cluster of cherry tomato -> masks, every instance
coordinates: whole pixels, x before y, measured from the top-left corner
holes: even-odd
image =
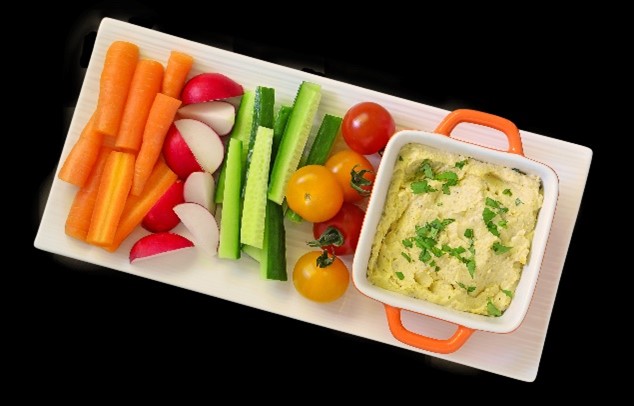
[[[390,113],[380,105],[372,102],[362,102],[351,107],[343,118],[341,130],[343,138],[350,149],[341,151],[331,156],[324,165],[307,165],[297,170],[290,178],[286,191],[286,199],[289,207],[304,219],[313,223],[313,233],[316,241],[309,242],[309,246],[320,247],[323,251],[312,251],[300,257],[294,268],[293,281],[298,292],[309,299],[320,302],[327,302],[335,300],[344,294],[349,284],[349,272],[345,264],[336,256],[354,254],[357,245],[365,213],[357,204],[371,193],[375,175],[375,169],[365,155],[371,155],[383,149],[395,131],[395,123]]]

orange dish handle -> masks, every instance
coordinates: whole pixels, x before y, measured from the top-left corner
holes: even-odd
[[[514,123],[504,118],[491,114],[469,109],[458,109],[448,114],[438,126],[434,132],[444,135],[449,136],[455,127],[459,124],[464,122],[468,123],[477,124],[493,128],[503,132],[507,137],[509,144],[508,152],[524,156],[522,141],[518,129]]]
[[[459,325],[453,336],[447,339],[443,340],[432,338],[417,334],[406,329],[403,325],[401,319],[401,309],[386,305],[385,306],[389,327],[391,332],[395,338],[404,343],[421,349],[433,352],[445,354],[455,352],[464,344],[475,330]]]

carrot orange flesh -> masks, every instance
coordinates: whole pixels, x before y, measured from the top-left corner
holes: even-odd
[[[70,236],[80,240],[85,241],[90,225],[92,215],[96,200],[102,173],[107,159],[112,149],[107,147],[102,147],[96,162],[84,186],[79,189],[76,194],[74,199],[65,224],[65,233]]]
[[[177,179],[177,175],[172,171],[162,159],[159,159],[152,172],[148,180],[142,193],[138,196],[130,195],[127,200],[122,214],[119,223],[114,239],[111,244],[103,247],[111,252],[116,250],[120,245],[142,221],[145,216],[159,199]]]
[[[103,140],[103,135],[95,130],[94,121],[95,116],[94,114],[84,128],[79,138],[71,150],[58,174],[59,178],[78,187],[82,187],[88,178],[99,154]]]
[[[104,65],[100,79],[100,85],[97,109],[97,114],[95,123],[96,129],[106,135],[115,136],[119,129],[130,87],[139,56],[139,49],[137,45],[123,41],[115,41],[109,47],[106,54]]]
[[[86,240],[89,243],[102,246],[111,244],[114,239],[117,227],[127,199],[132,183],[134,168],[135,156],[130,153],[114,151],[109,153],[101,178],[89,229]]]
[[[190,55],[176,51],[172,51],[169,57],[163,81],[162,93],[171,97],[179,99],[187,77],[193,65],[193,59]]]
[[[140,150],[137,157],[134,170],[134,178],[131,193],[136,196],[140,195],[159,157],[167,133],[181,104],[180,100],[158,93],[155,98],[148,117],[143,134],[143,138]]]
[[[161,92],[164,71],[161,63],[151,60],[140,60],[137,65],[130,87],[115,145],[116,149],[128,152],[138,152],[141,145],[144,128],[153,102],[157,93]]]

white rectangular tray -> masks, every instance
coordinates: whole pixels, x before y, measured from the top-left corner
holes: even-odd
[[[551,166],[560,178],[560,195],[549,241],[531,306],[520,328],[509,334],[478,332],[456,353],[445,355],[425,352],[406,345],[394,339],[388,329],[383,305],[365,297],[351,285],[344,297],[330,304],[317,304],[302,298],[295,290],[291,282],[274,282],[260,279],[257,263],[246,257],[238,261],[211,260],[195,250],[131,266],[127,260],[130,246],[145,232],[139,228],[113,254],[77,241],[64,235],[64,223],[76,189],[55,177],[35,241],[36,248],[147,278],[322,326],[389,344],[524,381],[533,381],[536,377],[552,308],[588,174],[593,151],[583,146],[521,131],[526,156]],[[127,40],[140,46],[142,56],[166,62],[171,50],[177,50],[191,54],[196,61],[191,75],[213,70],[228,75],[249,90],[261,85],[275,88],[277,105],[291,103],[301,81],[308,80],[322,85],[323,97],[318,116],[328,113],[342,116],[351,105],[361,101],[376,101],[389,109],[400,127],[432,131],[448,111],[410,101],[222,50],[116,20],[104,19],[100,26],[91,58],[60,160],[64,160],[96,106],[100,74],[107,48],[113,40]],[[455,327],[448,323],[417,314],[403,313],[403,320],[409,329],[440,338],[449,336]],[[499,133],[480,126],[460,126],[452,136],[499,149],[506,148],[506,141]],[[305,242],[313,238],[309,224],[296,225],[287,223],[288,264],[291,271],[296,259],[307,250]]]

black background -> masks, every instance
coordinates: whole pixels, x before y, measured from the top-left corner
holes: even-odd
[[[54,51],[49,76],[60,84],[59,93],[45,103],[53,113],[34,169],[37,176],[29,197],[31,225],[26,285],[19,286],[23,314],[21,331],[28,332],[29,352],[38,354],[32,366],[64,367],[52,376],[62,379],[66,389],[88,385],[102,391],[115,390],[149,378],[154,388],[185,384],[191,389],[210,389],[209,398],[231,386],[245,386],[235,395],[246,396],[253,384],[270,386],[261,399],[274,399],[278,392],[288,396],[287,388],[304,388],[300,399],[339,399],[331,391],[357,396],[357,392],[406,388],[421,394],[445,385],[452,388],[452,398],[469,397],[459,389],[471,384],[510,389],[524,398],[541,398],[542,389],[557,388],[571,393],[616,395],[624,378],[632,379],[632,334],[622,323],[632,320],[632,267],[627,258],[631,245],[631,235],[615,245],[609,231],[619,224],[631,225],[627,160],[621,152],[632,148],[632,10],[606,7],[557,10],[523,3],[512,8],[448,5],[440,9],[423,3],[416,8],[357,4],[354,15],[315,2],[289,8],[269,3],[266,10],[230,8],[210,2],[205,6],[181,5],[176,8],[133,2],[85,2],[83,7],[57,11],[53,26],[55,34],[42,39]],[[200,42],[282,64],[312,69],[333,78],[446,109],[465,107],[486,111],[511,119],[519,128],[591,147],[594,157],[587,186],[559,288],[536,381],[531,385],[352,336],[145,279],[60,258],[32,248],[43,202],[60,155],[89,54],[81,50],[106,15]],[[612,306],[619,297],[627,298],[624,304]],[[589,297],[588,288],[598,293]]]

